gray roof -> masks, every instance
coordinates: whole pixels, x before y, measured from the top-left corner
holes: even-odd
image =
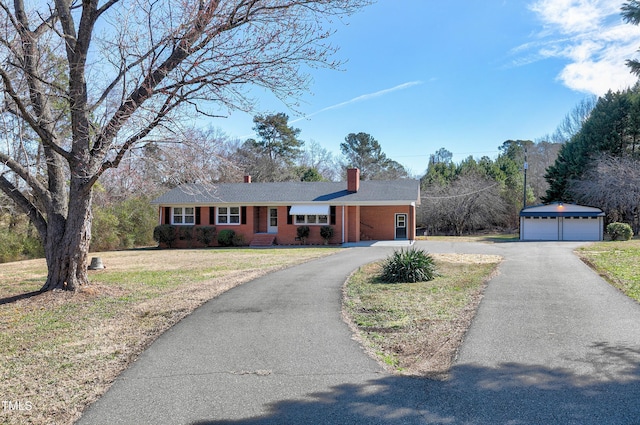
[[[539,205],[523,208],[520,213],[520,217],[604,217],[605,213],[599,208],[560,202],[555,202],[553,203]]]
[[[347,192],[347,182],[287,182],[265,183],[222,183],[209,186],[197,184],[186,184],[175,188],[153,200],[151,204],[166,205],[186,204],[199,205],[235,204],[248,205],[286,205],[319,203],[334,205],[405,205],[414,202],[418,205],[420,200],[419,189],[420,185],[418,180],[407,180],[388,181],[361,181],[359,192]]]

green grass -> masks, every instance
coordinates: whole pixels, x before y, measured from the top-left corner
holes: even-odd
[[[353,324],[357,327],[359,335],[365,346],[382,362],[396,370],[413,374],[428,375],[445,373],[477,305],[481,293],[488,278],[494,273],[500,260],[498,257],[485,258],[488,262],[472,262],[480,256],[475,256],[467,262],[460,262],[460,256],[456,256],[456,261],[450,261],[447,256],[434,255],[439,276],[427,282],[388,284],[381,281],[381,263],[375,263],[360,268],[347,282],[344,293],[344,309]]]
[[[609,282],[628,296],[639,302],[640,302],[640,239],[634,239],[629,241],[612,241],[595,243],[581,248],[577,251],[581,258]]]

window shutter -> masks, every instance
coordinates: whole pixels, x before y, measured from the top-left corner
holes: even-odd
[[[335,225],[336,223],[336,206],[330,206],[330,223],[331,225]]]
[[[164,224],[171,224],[171,207],[165,207],[164,210]]]
[[[195,207],[195,225],[200,225],[201,223],[201,207]]]
[[[210,208],[209,206],[209,223],[210,225],[214,225],[215,223],[215,207],[211,206]]]
[[[290,214],[291,206],[288,206],[287,209],[287,224],[291,225],[292,224],[293,224],[292,216]]]
[[[241,224],[247,224],[247,220],[246,218],[247,212],[247,208],[246,206],[242,206],[241,209]]]

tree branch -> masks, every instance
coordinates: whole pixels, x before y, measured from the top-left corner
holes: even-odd
[[[120,130],[124,124],[143,103],[153,96],[154,90],[170,72],[177,68],[193,52],[192,48],[195,42],[205,33],[207,26],[215,16],[215,12],[219,4],[219,0],[210,0],[206,6],[201,2],[201,8],[191,28],[180,41],[168,58],[154,71],[148,73],[142,82],[121,105],[96,140],[92,152],[94,156],[99,152],[104,153],[110,142]],[[214,35],[208,35],[209,40]]]
[[[121,0],[110,0],[106,3],[96,11],[96,19],[99,17],[108,10],[114,5],[120,1]]]
[[[70,159],[70,154],[65,150],[52,141],[54,137],[47,128],[41,126],[38,120],[30,114],[22,100],[17,94],[14,89],[11,80],[11,78],[4,69],[0,68],[0,76],[2,79],[5,87],[5,91],[11,98],[20,113],[20,117],[24,119],[32,130],[33,129],[40,138],[42,142],[50,147],[57,153],[66,159]]]
[[[160,47],[165,43],[166,43],[166,39],[163,39],[149,48],[150,49],[137,59],[120,70],[100,96],[94,103],[89,110],[94,111],[104,102],[115,87],[127,74],[130,71],[137,66],[141,64],[153,54]]]
[[[47,172],[49,191],[52,195],[52,204],[62,209],[66,208],[68,196],[65,186],[66,180],[63,171],[62,157],[70,161],[70,155],[56,143],[56,137],[54,133],[55,124],[52,118],[51,106],[39,80],[33,76],[38,75],[40,54],[37,50],[37,40],[29,29],[28,17],[24,9],[24,4],[22,0],[14,0],[15,17],[18,24],[18,32],[24,53],[24,63],[22,67],[27,80],[30,105],[34,111],[30,125],[35,124],[34,130],[41,136],[45,154],[47,158]],[[10,83],[7,73],[3,73],[2,77],[7,87]],[[25,105],[20,102],[22,109],[26,111]],[[19,97],[15,94],[11,96],[14,100]]]
[[[27,214],[37,229],[43,241],[47,234],[47,223],[45,218],[35,205],[24,196],[11,182],[7,180],[3,174],[0,174],[0,190],[6,194],[10,198]]]
[[[61,24],[64,37],[67,54],[68,63],[72,63],[72,59],[75,53],[75,46],[77,39],[73,18],[71,14],[69,0],[55,0],[55,7]]]
[[[45,186],[32,175],[27,168],[23,166],[12,158],[0,151],[0,162],[6,166],[23,179],[34,191],[37,197],[46,202],[50,202],[51,200],[50,196]]]
[[[117,168],[128,150],[135,144],[151,133],[151,131],[157,127],[171,110],[175,108],[183,102],[183,100],[173,101],[174,96],[169,96],[165,101],[163,106],[152,122],[150,123],[143,129],[127,140],[118,151],[114,160],[105,162],[98,173],[97,172],[94,180],[97,180],[103,172],[110,168]]]

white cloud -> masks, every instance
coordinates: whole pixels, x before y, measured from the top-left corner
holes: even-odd
[[[558,79],[570,89],[601,95],[610,89],[617,90],[626,88],[638,81],[625,65],[626,60],[635,56],[640,44],[640,27],[623,23],[620,13],[621,0],[538,0],[528,6],[541,20],[542,28],[535,36],[535,40],[517,48],[514,52],[519,58],[513,63],[519,66],[548,58],[559,58],[569,62],[559,74]]]
[[[605,93],[609,90],[621,89],[631,86],[635,81],[635,77],[629,79],[629,73],[623,63],[619,64],[603,61],[596,62],[590,61],[585,61],[568,64],[559,75],[559,79],[564,82],[567,86],[575,90],[601,95]],[[621,87],[612,88],[612,83]]]
[[[530,9],[538,14],[544,23],[549,26],[554,26],[563,33],[569,33],[589,31],[597,28],[601,19],[601,8],[598,1],[580,0],[540,0],[531,5]]]

